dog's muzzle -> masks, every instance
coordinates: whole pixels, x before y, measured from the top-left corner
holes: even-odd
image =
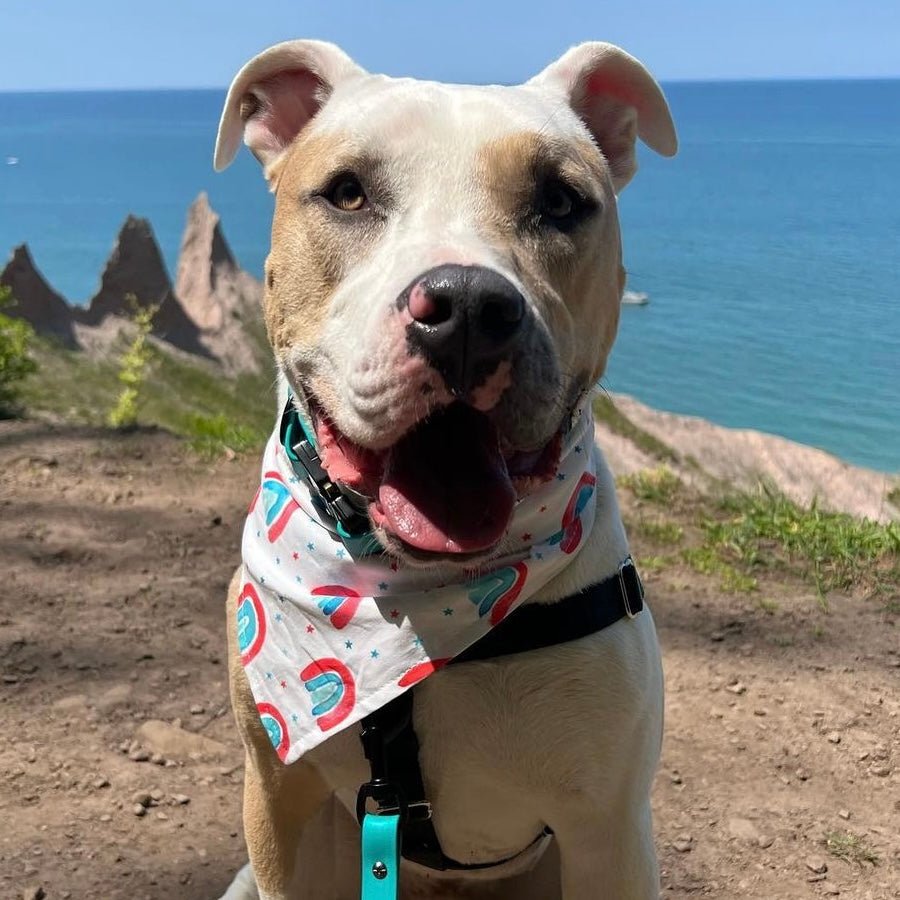
[[[407,336],[411,351],[422,355],[443,378],[447,388],[454,396],[464,397],[494,372],[501,361],[509,357],[522,334],[527,317],[527,305],[520,291],[498,272],[485,267],[448,264],[434,268],[418,279],[399,296],[398,306],[408,309],[412,320],[407,327]]]

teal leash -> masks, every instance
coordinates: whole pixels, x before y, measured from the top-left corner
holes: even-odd
[[[366,813],[362,821],[362,843],[361,900],[399,900],[400,839],[400,814],[370,814]]]

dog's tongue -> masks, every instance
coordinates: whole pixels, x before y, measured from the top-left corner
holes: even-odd
[[[487,416],[463,404],[454,404],[431,416],[391,449],[378,497],[386,528],[410,546],[426,551],[446,553],[465,553],[488,549],[502,538],[509,523],[516,497],[499,445],[497,432]]]

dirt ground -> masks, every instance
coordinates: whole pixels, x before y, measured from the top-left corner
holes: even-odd
[[[0,897],[214,899],[244,859],[240,822],[241,753],[228,708],[222,608],[226,585],[237,559],[242,518],[257,479],[255,458],[201,462],[172,437],[156,431],[117,437],[106,432],[17,421],[0,425],[0,706]],[[645,578],[664,650],[667,678],[667,730],[654,801],[664,898],[900,898],[900,615],[872,601],[832,596],[825,614],[808,586],[762,580],[764,598],[722,594],[713,581],[673,569]]]

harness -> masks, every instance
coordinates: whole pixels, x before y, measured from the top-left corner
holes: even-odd
[[[362,900],[396,900],[399,894],[400,857],[436,871],[473,871],[498,867],[521,857],[552,833],[547,827],[527,847],[510,857],[481,863],[461,863],[447,856],[442,849],[432,820],[432,805],[427,798],[419,758],[419,744],[414,727],[414,687],[362,719],[360,737],[370,768],[370,780],[360,786],[355,809],[362,832]],[[630,555],[612,576],[556,603],[526,604],[515,609],[491,631],[447,663],[457,665],[526,652],[583,638],[643,611],[644,592],[641,581]],[[288,397],[280,425],[281,443],[297,476],[305,479],[321,511],[332,520],[335,532],[347,546],[361,556],[382,551],[368,529],[364,498],[347,488],[331,481],[319,458],[310,428],[305,423]]]

